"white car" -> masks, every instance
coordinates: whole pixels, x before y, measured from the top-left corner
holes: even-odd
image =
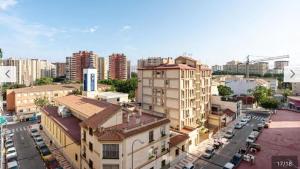
[[[254,135],[250,134],[246,140],[247,143],[254,143],[256,139],[256,137]]]
[[[6,155],[6,159],[9,160],[17,157],[17,153],[15,147],[14,147],[7,149]]]
[[[228,162],[224,165],[223,169],[232,169],[236,166],[230,162]]]
[[[12,140],[10,139],[6,141],[5,144],[5,148],[8,149],[14,146],[14,144]]]
[[[235,134],[233,129],[228,130],[225,134],[224,137],[228,139],[232,138]]]
[[[19,166],[17,161],[15,160],[12,161],[7,163],[7,169],[19,169]]]
[[[38,137],[36,139],[35,137],[35,142],[38,146],[39,145],[44,143],[44,139],[43,141],[42,137]]]
[[[32,128],[31,131],[31,136],[34,137],[35,135],[39,135],[39,133],[38,129],[34,128]]]
[[[186,164],[183,168],[184,169],[194,169],[195,168],[193,164],[191,163]]]
[[[243,118],[243,119],[240,120],[240,124],[245,125],[249,122],[247,120]]]

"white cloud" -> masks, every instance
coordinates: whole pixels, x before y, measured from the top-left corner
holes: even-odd
[[[122,27],[121,31],[124,32],[122,31],[127,31],[131,29],[131,26],[130,25],[126,25]]]
[[[11,7],[15,6],[18,2],[15,0],[0,0],[0,11],[3,10],[4,11],[8,9],[10,7]]]

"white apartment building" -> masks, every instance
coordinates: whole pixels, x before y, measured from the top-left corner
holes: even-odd
[[[97,63],[98,69],[98,80],[103,80],[108,79],[108,60],[103,57],[99,57],[97,58],[98,64]]]
[[[248,94],[249,93],[249,89],[250,90],[256,89],[254,88],[258,86],[263,86],[269,88],[270,88],[270,83],[262,79],[230,79],[225,81],[225,85],[229,87],[233,90],[234,94],[233,92],[234,95]]]
[[[43,77],[56,77],[56,66],[53,64],[45,60],[33,59],[19,59],[10,58],[2,60],[3,67],[4,66],[15,66],[16,68],[16,83],[19,84],[23,84],[27,86],[34,84],[35,81]]]
[[[211,92],[210,94],[211,86],[211,70],[207,67],[192,59],[187,57],[179,57],[175,59],[175,64],[163,64],[156,66],[145,66],[138,69],[138,75],[139,81],[138,85],[137,100],[142,103],[143,109],[150,111],[165,113],[171,121],[171,128],[188,133],[192,141],[192,145],[197,145],[200,140],[200,128],[206,127],[207,121],[207,117],[210,112],[211,106],[210,100]]]

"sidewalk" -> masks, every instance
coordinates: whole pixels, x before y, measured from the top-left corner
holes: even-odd
[[[73,169],[73,167],[71,165],[66,159],[63,155],[61,151],[58,149],[57,148],[55,144],[53,142],[51,146],[50,144],[50,139],[45,133],[43,130],[39,130],[40,132],[40,134],[43,138],[45,143],[49,148],[53,155],[59,163],[61,167],[63,167],[65,169]],[[36,126],[33,128],[38,128],[38,126],[36,123],[37,127]]]

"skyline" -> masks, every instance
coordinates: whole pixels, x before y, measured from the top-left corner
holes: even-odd
[[[291,65],[300,64],[296,59],[300,54],[300,35],[299,31],[300,25],[298,21],[300,3],[295,0],[288,3],[282,0],[246,1],[184,1],[155,1],[141,2],[132,0],[124,2],[113,1],[109,3],[91,1],[84,3],[77,1],[66,1],[36,2],[32,0],[0,0],[0,46],[4,53],[4,57],[31,57],[56,61],[65,61],[65,57],[80,50],[86,50],[93,51],[100,56],[106,57],[113,53],[124,53],[136,65],[136,58],[156,56],[167,57],[175,57],[187,53],[209,65],[222,64],[234,59],[244,61],[247,55],[264,56],[275,56],[289,54]]]

